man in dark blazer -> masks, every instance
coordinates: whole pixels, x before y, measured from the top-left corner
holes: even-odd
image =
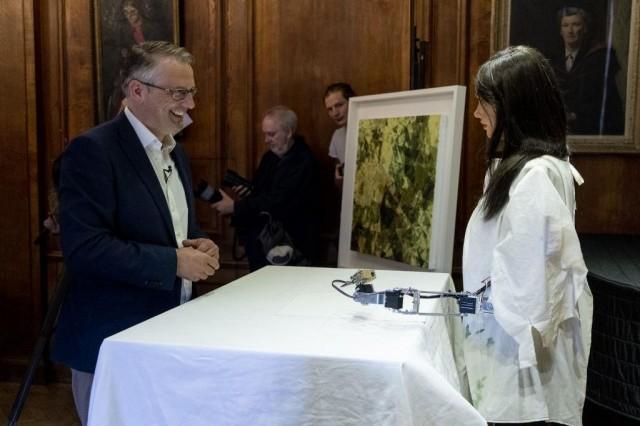
[[[218,247],[199,230],[196,223],[189,165],[182,147],[174,142],[173,135],[182,129],[185,113],[194,107],[195,90],[191,55],[184,49],[165,42],[148,42],[133,46],[128,53],[123,85],[127,108],[115,118],[74,139],[62,157],[59,194],[60,206],[61,243],[67,269],[72,281],[61,312],[54,342],[53,358],[71,366],[74,397],[81,421],[86,424],[90,391],[101,342],[107,337],[179,305],[191,297],[191,282],[207,278],[219,268]]]

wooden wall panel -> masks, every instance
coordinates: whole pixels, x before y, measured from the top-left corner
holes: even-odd
[[[64,109],[66,110],[66,138],[69,140],[92,127],[96,124],[97,113],[95,72],[95,44],[93,34],[93,16],[92,1],[80,0],[64,0],[62,35],[63,34],[62,46],[64,83],[63,92]]]
[[[215,186],[219,183],[224,152],[222,148],[222,131],[224,123],[221,116],[223,101],[222,41],[223,25],[223,5],[221,1],[184,1],[182,11],[182,33],[181,42],[195,57],[194,69],[195,79],[198,92],[196,99],[196,108],[189,112],[195,123],[185,129],[183,141],[191,162],[193,178],[195,182],[203,179]],[[218,217],[208,205],[198,202],[197,213],[202,228],[218,239],[222,233],[221,222]]]
[[[576,225],[579,232],[594,233],[640,234],[640,190],[638,184],[640,180],[640,159],[639,155],[585,154],[574,154],[572,161],[583,177],[585,181],[584,185],[576,189],[577,204]]]
[[[471,4],[478,3],[459,0],[454,2],[445,0],[431,0],[430,4],[431,8],[428,13],[431,17],[427,22],[431,27],[427,30],[430,49],[430,55],[429,62],[432,66],[428,73],[430,77],[427,87],[438,87],[452,85],[460,85],[467,86],[467,99],[465,111],[465,128],[473,111],[470,101],[473,97],[468,88],[469,72],[468,68],[469,60],[469,25]],[[453,269],[455,278],[461,273],[461,257],[466,223],[470,215],[467,210],[467,195],[466,188],[468,183],[469,167],[473,167],[476,162],[474,157],[469,158],[469,154],[477,150],[467,144],[466,131],[463,135],[463,142],[460,166],[460,173],[456,214],[456,228],[454,238]]]
[[[465,0],[432,0],[432,7],[430,25],[433,27],[429,30],[431,43],[431,59],[432,67],[430,71],[431,79],[430,85],[435,87],[460,84],[465,85],[467,73],[467,51],[468,35],[467,18],[469,2]]]
[[[26,1],[2,2],[0,9],[0,55],[8,60],[0,62],[0,152],[0,181],[0,197],[4,202],[3,212],[0,216],[0,331],[0,366],[5,367],[32,347],[41,317],[39,294],[40,261],[37,248],[31,242],[37,233],[38,203],[37,147],[36,138],[36,99],[34,28],[34,18],[32,2]],[[6,376],[6,368],[0,368],[0,376]]]
[[[183,31],[182,44],[195,56],[194,72],[198,93],[196,97],[196,108],[190,112],[195,124],[185,130],[185,143],[188,147],[192,158],[212,159],[219,158],[221,154],[221,148],[217,143],[221,136],[222,123],[219,118],[222,103],[221,99],[223,82],[221,70],[223,53],[222,48],[222,38],[223,28],[221,2],[217,1],[201,2],[185,1],[183,8],[183,18],[185,27]],[[203,32],[207,28],[207,37],[203,37]]]
[[[255,154],[253,144],[249,141],[254,141],[254,117],[255,117],[253,92],[254,86],[254,18],[253,1],[242,0],[226,2],[225,17],[224,52],[225,56],[224,67],[224,108],[221,115],[225,122],[224,133],[225,143],[222,144],[226,157],[226,166],[246,177],[253,173]]]
[[[38,95],[39,138],[42,142],[40,146],[45,171],[51,170],[53,161],[64,148],[67,137],[66,109],[63,108],[66,96],[64,92],[66,81],[63,68],[64,58],[63,40],[64,36],[63,29],[64,11],[60,2],[53,2],[45,0],[40,0],[37,12],[39,27],[37,42],[37,52],[41,71],[38,76],[39,86],[37,91]],[[45,172],[42,180],[43,193],[47,194],[51,185],[50,173]],[[44,198],[42,203],[46,205]]]

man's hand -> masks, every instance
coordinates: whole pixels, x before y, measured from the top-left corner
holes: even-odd
[[[197,250],[209,255],[213,257],[217,260],[219,260],[219,249],[217,245],[211,240],[206,238],[198,238],[196,239],[188,239],[183,241],[182,244],[183,247],[192,247]]]
[[[228,215],[234,213],[234,200],[222,190],[219,191],[223,198],[216,203],[211,204],[211,207],[215,209],[222,215]]]
[[[176,250],[177,256],[177,276],[195,282],[206,279],[208,277],[214,274],[219,267],[218,259],[208,254],[191,247],[183,247]]]
[[[50,213],[47,218],[43,221],[43,226],[51,232],[49,233],[56,235],[60,233],[60,227],[56,217],[54,213]]]
[[[343,178],[344,164],[337,164],[335,165],[334,174],[334,182],[336,186],[338,189],[342,189],[344,177]]]
[[[237,185],[232,187],[232,189],[236,194],[239,198],[243,198],[251,194],[251,191],[249,187],[242,185]]]

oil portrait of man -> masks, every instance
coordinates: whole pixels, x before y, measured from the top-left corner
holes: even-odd
[[[629,56],[631,0],[613,1],[557,1],[533,2],[525,0],[512,0],[510,4],[509,45],[525,44],[539,49],[551,62],[563,95],[567,110],[567,120],[570,134],[590,136],[621,135],[625,134],[625,120],[627,112],[625,107]]]

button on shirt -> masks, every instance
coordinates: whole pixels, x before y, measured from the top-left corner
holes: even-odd
[[[162,143],[127,107],[124,112],[135,131],[152,165],[164,194],[171,217],[176,240],[178,247],[182,247],[182,243],[188,236],[188,208],[184,189],[178,172],[170,154],[175,147],[176,143],[172,136],[168,135]],[[184,303],[190,299],[192,291],[192,282],[183,278],[180,303]]]

